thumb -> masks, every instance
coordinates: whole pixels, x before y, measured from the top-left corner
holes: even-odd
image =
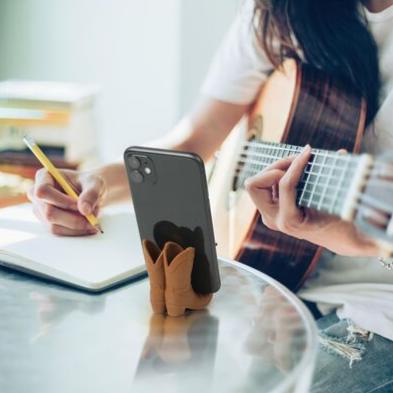
[[[101,177],[94,176],[90,176],[83,179],[79,180],[82,187],[82,191],[78,199],[78,209],[81,214],[85,215],[92,214],[99,205],[104,189],[104,183]]]

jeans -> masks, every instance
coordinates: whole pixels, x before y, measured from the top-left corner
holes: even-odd
[[[334,312],[317,320],[320,336],[320,348],[315,369],[311,393],[393,393],[393,342],[380,336],[371,334],[361,329],[356,328],[349,320],[339,320]]]

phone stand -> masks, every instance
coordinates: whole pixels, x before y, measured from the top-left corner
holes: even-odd
[[[211,301],[213,294],[207,294],[201,295],[196,293],[193,289],[191,283],[191,277],[195,255],[195,249],[192,247],[184,248],[174,242],[167,242],[161,251],[156,244],[148,240],[142,240],[143,250],[150,283],[150,298],[152,307],[154,313],[162,314],[166,311],[168,315],[173,317],[185,315],[186,310],[200,310],[205,308]]]

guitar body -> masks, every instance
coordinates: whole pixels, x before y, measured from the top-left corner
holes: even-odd
[[[220,153],[209,184],[214,226],[219,255],[237,260],[266,273],[279,281],[292,290],[297,290],[314,267],[322,250],[313,244],[270,230],[262,222],[260,216],[244,188],[237,185],[238,175],[247,156],[247,142],[255,140],[284,143],[300,146],[309,144],[314,148],[332,150],[345,149],[355,152],[359,151],[362,136],[364,131],[366,115],[365,103],[351,86],[333,78],[316,69],[287,59],[280,70],[274,72],[266,82],[248,117],[248,121],[242,121],[226,140]]]

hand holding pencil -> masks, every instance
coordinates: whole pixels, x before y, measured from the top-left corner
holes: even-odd
[[[33,208],[37,217],[48,225],[51,232],[57,235],[70,236],[78,236],[95,234],[99,231],[101,231],[96,216],[98,212],[100,201],[104,193],[104,182],[100,177],[93,174],[67,170],[60,170],[55,168],[38,146],[31,138],[27,137],[23,139],[44,167],[37,172],[34,185],[28,194],[29,199],[33,202]],[[77,190],[81,190],[79,196]]]

